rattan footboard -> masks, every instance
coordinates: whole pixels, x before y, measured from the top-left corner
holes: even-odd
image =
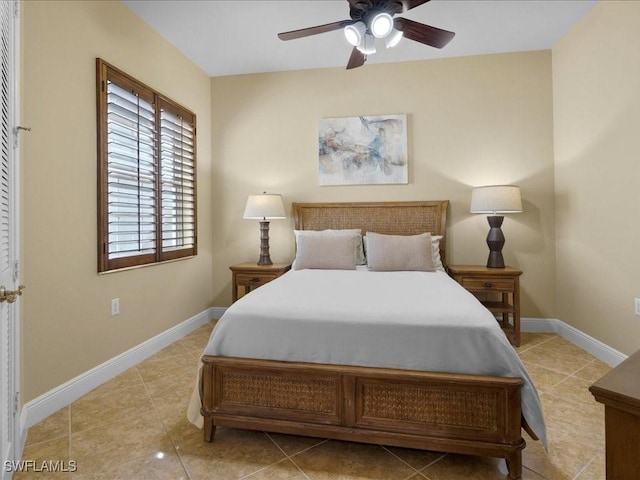
[[[521,452],[525,445],[521,432],[520,388],[523,379],[373,368],[285,362],[210,356],[202,356],[201,394],[205,441],[213,441],[216,425],[318,437],[466,454],[506,458],[510,479],[521,478]]]

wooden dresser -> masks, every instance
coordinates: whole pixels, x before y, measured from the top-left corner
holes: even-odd
[[[638,351],[592,385],[589,389],[597,401],[605,405],[606,472],[606,480],[637,480],[640,476],[640,351]]]

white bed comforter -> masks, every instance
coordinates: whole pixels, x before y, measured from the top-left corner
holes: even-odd
[[[307,270],[291,271],[245,296],[231,306],[217,323],[204,353],[210,355],[331,364],[380,367],[440,372],[519,377],[525,379],[522,391],[522,411],[527,423],[547,447],[546,431],[540,400],[530,377],[519,357],[504,335],[492,314],[480,304],[476,298],[443,272],[371,272],[365,268],[353,271],[337,270]],[[198,426],[202,425],[198,392],[195,387],[188,413],[189,419]]]

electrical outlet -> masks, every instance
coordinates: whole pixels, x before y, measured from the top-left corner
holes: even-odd
[[[111,300],[111,316],[114,316],[119,314],[119,298],[116,298]]]
[[[640,298],[635,298],[635,314],[639,316],[640,316]]]

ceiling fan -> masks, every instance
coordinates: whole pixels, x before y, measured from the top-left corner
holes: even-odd
[[[451,41],[456,33],[403,18],[393,18],[395,14],[404,13],[411,9],[426,3],[431,0],[347,0],[350,7],[350,19],[287,32],[279,33],[278,37],[282,40],[291,40],[342,29],[348,42],[354,47],[347,64],[347,70],[362,66],[365,62],[368,55],[376,53],[375,38],[383,38],[387,49],[396,46],[403,36],[414,41],[438,48],[443,48]]]

